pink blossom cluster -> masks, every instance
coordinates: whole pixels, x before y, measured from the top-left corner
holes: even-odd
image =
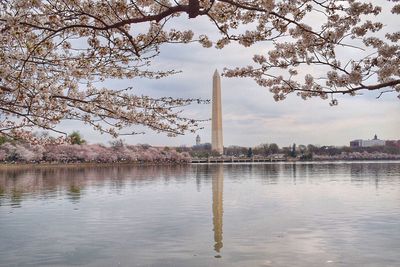
[[[78,163],[82,162],[105,163],[123,162],[164,163],[183,163],[190,162],[191,158],[187,152],[178,152],[173,149],[165,149],[153,147],[137,146],[126,145],[120,146],[110,147],[98,144],[88,145],[71,145],[67,144],[57,145],[37,145],[13,143],[6,142],[0,146],[0,162],[18,162],[31,163],[38,162],[61,163]]]

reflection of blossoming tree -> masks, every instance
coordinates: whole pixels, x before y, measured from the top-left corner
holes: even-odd
[[[152,182],[162,182],[166,184],[178,178],[181,181],[190,180],[192,169],[186,165],[174,165],[162,166],[150,165],[137,167],[133,165],[95,166],[79,166],[75,165],[69,166],[68,165],[53,167],[49,166],[45,167],[20,166],[17,168],[10,168],[0,169],[0,203],[5,199],[18,200],[19,205],[23,199],[29,199],[30,194],[44,196],[48,198],[61,197],[56,193],[66,192],[70,195],[69,199],[74,201],[73,195],[78,196],[85,188],[94,184],[99,188],[117,187],[124,188],[125,186],[136,187],[140,187]]]
[[[209,37],[201,33],[197,36],[190,30],[181,30],[171,27],[174,18],[185,12],[191,18],[206,16],[222,35],[215,43],[216,48],[222,48],[232,41],[247,47],[259,42],[268,41],[274,46],[267,54],[254,56],[253,60],[258,65],[226,70],[225,75],[229,77],[251,77],[260,85],[270,88],[276,100],[283,100],[289,93],[296,92],[305,99],[315,96],[323,98],[332,97],[331,104],[337,104],[334,94],[345,94],[354,95],[361,90],[400,91],[399,66],[399,32],[387,32],[379,20],[374,18],[382,12],[381,7],[359,1],[271,0],[221,0],[135,1],[119,0],[113,1],[65,0],[32,1],[4,0],[0,2],[0,48],[0,95],[1,133],[26,139],[32,138],[24,129],[34,126],[58,131],[56,127],[59,122],[66,119],[83,121],[98,130],[115,136],[119,134],[135,134],[122,131],[131,125],[143,125],[153,130],[174,135],[198,128],[197,122],[182,116],[179,108],[199,100],[195,99],[154,98],[129,94],[129,88],[118,90],[103,87],[101,82],[107,79],[160,78],[173,74],[174,70],[149,70],[151,60],[158,55],[160,45],[171,43],[187,43],[198,40],[205,48],[213,45]],[[394,16],[400,13],[400,5],[385,1]],[[344,49],[354,49],[351,58],[340,58]],[[306,73],[303,68],[308,65],[313,66],[313,73]],[[398,20],[394,18],[387,22]]]

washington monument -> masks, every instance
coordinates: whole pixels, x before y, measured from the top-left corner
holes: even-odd
[[[221,154],[223,154],[223,143],[222,122],[221,99],[221,84],[220,75],[216,69],[213,76],[213,85],[212,108],[212,150],[216,151]]]

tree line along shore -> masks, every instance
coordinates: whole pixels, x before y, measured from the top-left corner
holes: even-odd
[[[276,144],[263,144],[253,147],[233,146],[225,147],[223,156],[211,150],[211,145],[208,143],[197,145],[190,147],[185,146],[177,147],[154,147],[147,144],[129,145],[125,144],[122,140],[117,140],[109,143],[109,145],[99,144],[89,144],[82,138],[78,132],[73,132],[70,136],[70,144],[34,144],[12,140],[5,138],[0,138],[0,163],[5,164],[28,163],[39,164],[72,164],[76,163],[99,164],[127,163],[150,164],[184,164],[192,162],[192,159],[199,159],[221,157],[250,158],[260,158],[265,157],[278,158],[290,161],[297,160],[380,160],[384,159],[395,160],[400,160],[400,142],[388,143],[384,146],[366,147],[359,147],[355,148],[346,146],[340,147],[329,146],[299,145],[294,144],[290,146],[281,148]]]
[[[400,159],[400,141],[394,141],[392,142],[388,142],[383,146],[366,147],[332,146],[300,145],[293,144],[293,145],[285,147],[279,147],[276,143],[267,144],[267,143],[258,145],[253,147],[235,146],[224,147],[224,156],[239,158],[260,158],[267,157],[285,159],[290,161],[295,160],[379,160],[383,159],[396,160]],[[191,147],[183,147],[176,149],[181,152],[187,152],[194,158],[202,159],[212,157],[219,157],[218,153],[212,152],[210,143],[206,143]]]
[[[0,163],[6,164],[21,163],[39,163],[46,164],[50,163],[55,164],[59,163],[63,164],[78,163],[102,163],[106,164],[113,163],[139,163],[162,164],[179,164],[191,162],[191,157],[189,153],[185,152],[179,152],[172,148],[164,147],[166,148],[153,147],[149,145],[127,145],[120,141],[116,141],[107,146],[102,144],[86,144],[85,142],[79,143],[51,145],[45,145],[39,144],[33,145],[28,143],[12,142],[7,141],[0,145]]]

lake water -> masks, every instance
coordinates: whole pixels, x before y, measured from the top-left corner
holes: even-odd
[[[372,266],[377,267],[400,266],[400,162],[335,162],[323,163],[243,164],[134,167],[130,166],[104,167],[15,168],[0,171],[0,266],[238,266]]]

